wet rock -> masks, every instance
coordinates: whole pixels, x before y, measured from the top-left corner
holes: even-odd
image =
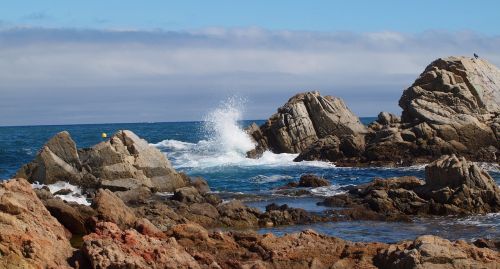
[[[66,195],[71,193],[73,192],[69,189],[63,189],[59,190],[53,193],[55,195]]]
[[[301,187],[309,187],[314,188],[326,186],[330,186],[331,184],[328,180],[312,174],[301,175],[300,180],[298,186]]]
[[[66,260],[72,255],[73,251],[64,228],[49,212],[38,198],[29,183],[23,179],[11,179],[0,184],[0,268],[70,268]]]

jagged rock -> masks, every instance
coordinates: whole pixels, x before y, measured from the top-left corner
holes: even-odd
[[[377,119],[377,122],[383,125],[387,125],[399,123],[401,122],[401,119],[397,116],[391,113],[387,112],[380,112]]]
[[[112,222],[119,226],[120,228],[125,229],[129,228],[134,227],[137,220],[137,218],[134,213],[129,207],[125,205],[123,201],[111,191],[106,189],[99,189],[96,194],[92,202],[91,206],[96,212],[99,220]]]
[[[59,181],[65,181],[76,185],[93,188],[101,187],[110,189],[114,191],[124,191],[141,187],[147,187],[159,191],[173,191],[178,188],[188,185],[187,178],[174,170],[171,166],[165,155],[129,130],[122,130],[113,135],[109,140],[101,142],[89,149],[84,149],[77,151],[75,144],[67,132],[62,132],[50,139],[37,155],[34,161],[24,166],[18,171],[17,175],[32,182],[36,181],[46,184],[50,184]]]
[[[195,187],[189,186],[191,187],[185,187],[177,189],[174,193],[173,198],[173,199],[178,201],[182,203],[189,203],[202,202],[205,200],[204,199],[199,192]]]
[[[495,146],[498,150],[500,146],[498,136],[495,132],[495,123],[500,115],[500,70],[483,59],[474,59],[466,57],[449,57],[434,61],[429,65],[412,86],[405,90],[399,102],[403,110],[402,121],[412,125],[427,123],[436,135],[446,141],[454,140],[465,146],[467,152],[471,155],[476,151],[484,147]],[[461,147],[460,152],[465,150]]]
[[[174,238],[164,239],[138,233],[136,230],[121,230],[118,226],[113,223],[108,222],[98,223],[95,233],[84,236],[84,243],[82,249],[85,256],[90,262],[93,268],[191,268],[195,269],[200,267],[194,258],[190,255],[179,245]]]
[[[66,202],[58,198],[45,200],[44,199],[43,203],[49,212],[65,227],[72,233],[78,235],[88,234],[89,230],[87,220],[94,216],[96,214],[93,209],[87,206],[78,204],[76,203]]]
[[[0,268],[70,268],[66,260],[72,256],[73,251],[64,228],[49,212],[38,198],[28,182],[23,179],[12,179],[0,184]]]
[[[476,164],[467,161],[463,158],[458,158],[454,155],[449,156],[445,155],[426,167],[426,182],[422,181],[414,177],[406,177],[387,179],[377,179],[372,182],[354,187],[345,195],[339,195],[326,198],[322,205],[336,207],[364,207],[364,211],[369,210],[376,212],[377,218],[388,219],[400,218],[406,215],[436,215],[479,214],[500,212],[500,189],[487,172],[479,168]],[[375,214],[367,214],[371,219]],[[355,216],[365,217],[363,214]]]
[[[317,92],[306,92],[294,96],[273,115],[269,119],[266,123],[259,127],[253,125],[247,130],[258,144],[256,148],[257,153],[269,149],[274,152],[279,153],[285,152],[290,153],[299,153],[303,151],[318,139],[331,135],[339,136],[363,133],[367,130],[364,125],[360,123],[359,119],[350,111],[341,99],[329,96],[323,97]],[[257,155],[254,152],[248,155]]]
[[[80,184],[82,179],[81,169],[81,165],[75,143],[71,138],[68,132],[64,131],[57,134],[46,143],[38,153],[34,161],[21,167],[16,174],[16,178],[23,178],[27,179],[31,182],[38,182],[46,184],[50,184],[59,181],[66,181],[75,184]]]
[[[382,251],[375,257],[375,263],[378,267],[392,269],[415,268],[446,268],[497,268],[500,261],[500,257],[499,253],[489,249],[479,248],[461,241],[452,242],[435,236],[428,235],[419,237],[412,242],[405,242],[393,245]]]

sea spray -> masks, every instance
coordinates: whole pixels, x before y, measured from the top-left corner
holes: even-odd
[[[237,97],[230,97],[217,108],[212,111],[205,117],[204,126],[206,131],[209,135],[209,140],[216,151],[220,151],[240,156],[245,155],[247,151],[251,150],[255,147],[255,143],[251,138],[241,127],[238,122],[242,120],[242,110],[246,102],[243,98]]]

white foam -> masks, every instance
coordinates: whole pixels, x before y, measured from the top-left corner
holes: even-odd
[[[294,177],[287,175],[281,175],[277,174],[279,175],[272,175],[268,176],[264,175],[258,175],[251,178],[251,180],[256,181],[254,182],[265,183],[275,182],[292,179]]]
[[[292,162],[298,154],[286,154],[288,153],[277,154],[267,151],[258,159],[246,158],[246,152],[254,148],[256,143],[253,140],[241,127],[238,122],[242,119],[242,114],[241,110],[243,103],[242,99],[235,98],[231,98],[209,113],[205,119],[204,128],[206,138],[196,143],[190,143],[176,140],[168,139],[152,145],[168,153],[169,158],[175,168],[188,168],[203,169],[216,167],[239,166],[237,167],[266,166],[270,167],[289,166],[303,166],[329,168],[335,167],[332,163],[314,161]]]
[[[314,195],[321,196],[331,196],[345,193],[346,191],[339,189],[343,186],[337,185],[329,185],[331,186],[319,187],[311,189],[311,193]]]
[[[46,185],[36,182],[32,184],[33,188],[37,188],[38,189],[47,186],[52,194],[60,190],[64,189],[68,189],[71,191],[69,194],[63,195],[55,195],[56,197],[60,197],[62,200],[70,202],[74,202],[85,205],[90,205],[90,203],[85,197],[82,193],[81,189],[77,186],[73,185],[67,182],[59,181],[55,183]]]

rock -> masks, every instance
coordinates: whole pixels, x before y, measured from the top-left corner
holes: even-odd
[[[453,242],[435,236],[427,235],[419,237],[412,242],[406,242],[390,246],[386,249],[380,252],[375,258],[375,263],[378,267],[391,269],[408,268],[496,268],[500,261],[500,257],[498,253],[489,249],[479,248],[461,241]]]
[[[99,223],[96,228],[96,232],[88,235],[83,238],[84,242],[82,249],[85,256],[90,262],[93,268],[194,268],[201,268],[193,257],[186,252],[182,247],[178,245],[175,238],[163,239],[141,234],[134,230],[122,230],[115,224],[109,222]]]
[[[71,138],[68,132],[64,131],[57,134],[46,143],[38,153],[34,161],[21,167],[15,177],[28,179],[31,182],[37,182],[45,184],[51,184],[60,181],[65,181],[74,184],[80,184],[82,179],[81,169],[81,165],[75,143]]]
[[[367,130],[364,125],[360,123],[359,119],[350,111],[341,99],[329,96],[323,97],[317,92],[307,92],[293,96],[286,104],[279,108],[277,113],[270,117],[268,121],[258,128],[254,124],[247,130],[256,141],[258,145],[256,150],[261,152],[268,149],[276,153],[299,153],[303,151],[316,141],[329,135],[334,135],[338,137],[345,135],[350,135],[363,133]]]
[[[64,228],[49,212],[38,198],[29,183],[23,179],[11,179],[0,184],[0,254],[1,252],[0,265],[1,268],[69,268],[67,261],[72,255],[73,251]]]
[[[233,200],[231,201],[217,206],[220,216],[220,221],[224,224],[228,226],[237,228],[240,227],[256,227],[258,224],[258,217],[260,216],[261,212],[254,208],[250,208],[244,205],[241,201],[237,200]]]
[[[180,188],[175,191],[173,196],[172,199],[176,200],[182,203],[189,203],[202,202],[205,200],[204,199],[195,187],[182,187],[184,188]]]
[[[198,190],[198,192],[203,194],[204,193],[210,192],[210,188],[206,180],[200,177],[195,177],[190,180],[190,185],[194,187]]]
[[[141,187],[133,189],[132,189],[125,191],[117,191],[113,193],[120,198],[125,204],[132,205],[142,204],[147,202],[147,200],[149,200],[153,194],[149,188],[145,187]]]
[[[481,148],[491,146],[500,147],[498,137],[494,131],[495,120],[500,114],[500,70],[483,59],[473,59],[465,57],[449,57],[434,61],[429,65],[412,86],[405,90],[399,102],[403,110],[402,121],[413,125],[422,123],[426,123],[436,130],[436,134],[446,141],[455,140],[465,146],[470,155]]]
[[[98,219],[104,221],[112,222],[119,226],[120,228],[125,229],[129,228],[134,227],[137,219],[134,213],[130,208],[126,206],[122,200],[109,190],[103,189],[99,189],[96,194],[92,202],[91,207],[96,211]]]
[[[311,174],[305,174],[300,177],[300,180],[298,186],[301,187],[308,187],[315,188],[319,187],[328,186],[332,184],[327,180],[318,176]]]
[[[67,203],[60,199],[56,198],[57,199],[50,199],[43,201],[44,205],[51,214],[53,216],[72,233],[78,235],[82,235],[87,234],[90,230],[86,222],[92,217],[96,214],[93,209],[89,207],[84,205],[80,205],[76,203]]]
[[[54,195],[66,195],[71,193],[72,192],[71,190],[66,188],[67,189],[62,189],[55,192],[54,191]]]
[[[116,191],[124,191],[141,187],[146,187],[159,191],[171,191],[189,185],[185,177],[175,171],[164,154],[130,131],[122,130],[113,135],[109,140],[101,142],[89,149],[82,149],[78,151],[74,142],[66,131],[59,133],[48,141],[37,155],[34,161],[24,166],[18,171],[17,175],[30,181],[48,184],[63,181],[88,188],[106,188]]]
[[[383,125],[387,125],[399,123],[401,122],[401,119],[397,116],[391,113],[385,112],[380,112],[378,115],[377,122]]]
[[[374,217],[384,219],[404,219],[404,216],[419,215],[464,215],[500,212],[500,189],[492,178],[475,164],[467,161],[463,158],[458,158],[454,155],[446,155],[426,166],[426,182],[422,181],[414,177],[406,177],[386,179],[376,179],[370,183],[359,185],[349,190],[347,194],[326,198],[322,205],[334,207],[357,207],[362,209],[374,211],[374,213],[358,214],[357,210],[346,211],[342,209],[338,212],[348,213],[354,218]]]

